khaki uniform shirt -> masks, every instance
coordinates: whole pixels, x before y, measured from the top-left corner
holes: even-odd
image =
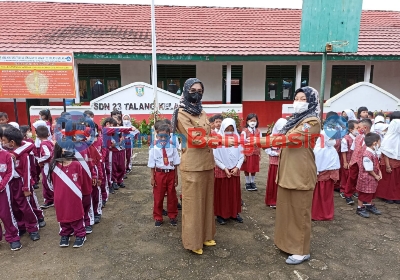
[[[291,130],[287,132],[285,136],[270,137],[264,138],[261,142],[262,145],[266,145],[270,147],[275,146],[282,146],[281,152],[279,158],[279,162],[276,183],[283,188],[295,190],[314,190],[317,180],[317,171],[313,149],[316,141],[320,135],[321,128],[321,124],[319,119],[315,117],[311,117],[304,120]]]
[[[202,112],[199,116],[193,116],[186,112],[185,113],[181,107],[178,112],[177,123],[177,131],[182,139],[182,155],[180,167],[180,170],[185,171],[205,171],[214,169],[215,163],[212,148],[206,144],[211,140],[211,125],[204,110]],[[194,128],[200,129],[197,131],[188,131]]]

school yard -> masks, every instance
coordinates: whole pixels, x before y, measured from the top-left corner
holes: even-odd
[[[309,279],[399,279],[400,247],[400,205],[387,205],[380,201],[377,202],[378,209],[382,210],[383,215],[364,219],[355,214],[355,207],[348,206],[335,192],[335,220],[330,222],[313,222],[311,250],[311,260],[298,266],[287,266],[284,261],[287,255],[279,251],[273,244],[275,210],[265,207],[264,200],[268,157],[263,153],[262,160],[262,170],[256,177],[259,192],[242,192],[244,203],[242,216],[245,222],[241,225],[233,221],[223,226],[217,225],[216,247],[206,247],[202,256],[195,255],[184,249],[181,244],[181,226],[173,227],[166,223],[160,228],[155,228],[152,218],[152,189],[149,182],[149,170],[144,166],[136,167],[126,181],[127,188],[120,190],[112,196],[105,208],[101,223],[95,226],[83,248],[59,248],[58,224],[55,218],[54,208],[45,210],[47,226],[40,231],[41,240],[33,243],[26,234],[22,238],[23,250],[11,252],[7,243],[0,241],[0,278],[25,279],[209,279],[288,279],[292,280]],[[135,163],[144,165],[147,161],[147,149],[136,149]]]

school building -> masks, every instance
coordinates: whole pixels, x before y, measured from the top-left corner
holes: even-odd
[[[243,117],[252,111],[259,115],[261,126],[265,126],[282,116],[282,105],[292,103],[295,88],[308,85],[320,90],[321,72],[321,54],[299,53],[301,10],[286,9],[232,8],[202,7],[156,6],[156,14],[158,87],[178,95],[182,92],[183,83],[187,78],[196,77],[203,81],[205,88],[203,104],[242,104]],[[151,83],[151,32],[150,5],[87,4],[28,2],[0,2],[0,52],[73,52],[75,61],[76,93],[75,103],[89,104],[94,98],[135,82]],[[362,11],[358,53],[351,54],[329,54],[326,75],[325,100],[329,99],[355,83],[370,82],[400,98],[400,12],[386,11]],[[61,99],[17,99],[20,124],[28,122],[28,108],[32,105],[50,106],[63,104]],[[0,99],[0,111],[6,111],[13,120],[13,99]],[[349,109],[362,106],[363,97],[360,93],[358,104],[348,104]]]

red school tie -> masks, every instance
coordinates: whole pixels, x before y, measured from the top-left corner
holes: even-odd
[[[170,165],[169,164],[167,153],[165,148],[162,148],[163,157],[164,165],[166,166]]]

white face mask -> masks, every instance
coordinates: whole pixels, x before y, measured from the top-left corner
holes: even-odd
[[[328,147],[332,147],[336,144],[336,140],[335,139],[331,139],[327,141],[326,146]]]
[[[253,122],[248,122],[248,124],[251,128],[255,128],[257,124],[257,122],[255,122],[251,121]]]
[[[27,132],[26,136],[29,138],[32,138],[32,132]]]
[[[372,148],[374,148],[375,152],[379,152],[378,151],[380,147],[380,145],[376,145]]]
[[[294,112],[297,113],[301,113],[307,110],[308,108],[309,103],[305,102],[294,101],[293,106],[294,108]]]
[[[123,125],[125,126],[129,126],[130,123],[132,123],[128,120],[123,120]]]
[[[386,124],[390,124],[390,119],[386,119]]]
[[[224,134],[227,135],[231,135],[234,133],[231,131],[225,131]]]
[[[353,130],[353,132],[351,132],[355,137],[359,135],[359,132],[357,130]]]

